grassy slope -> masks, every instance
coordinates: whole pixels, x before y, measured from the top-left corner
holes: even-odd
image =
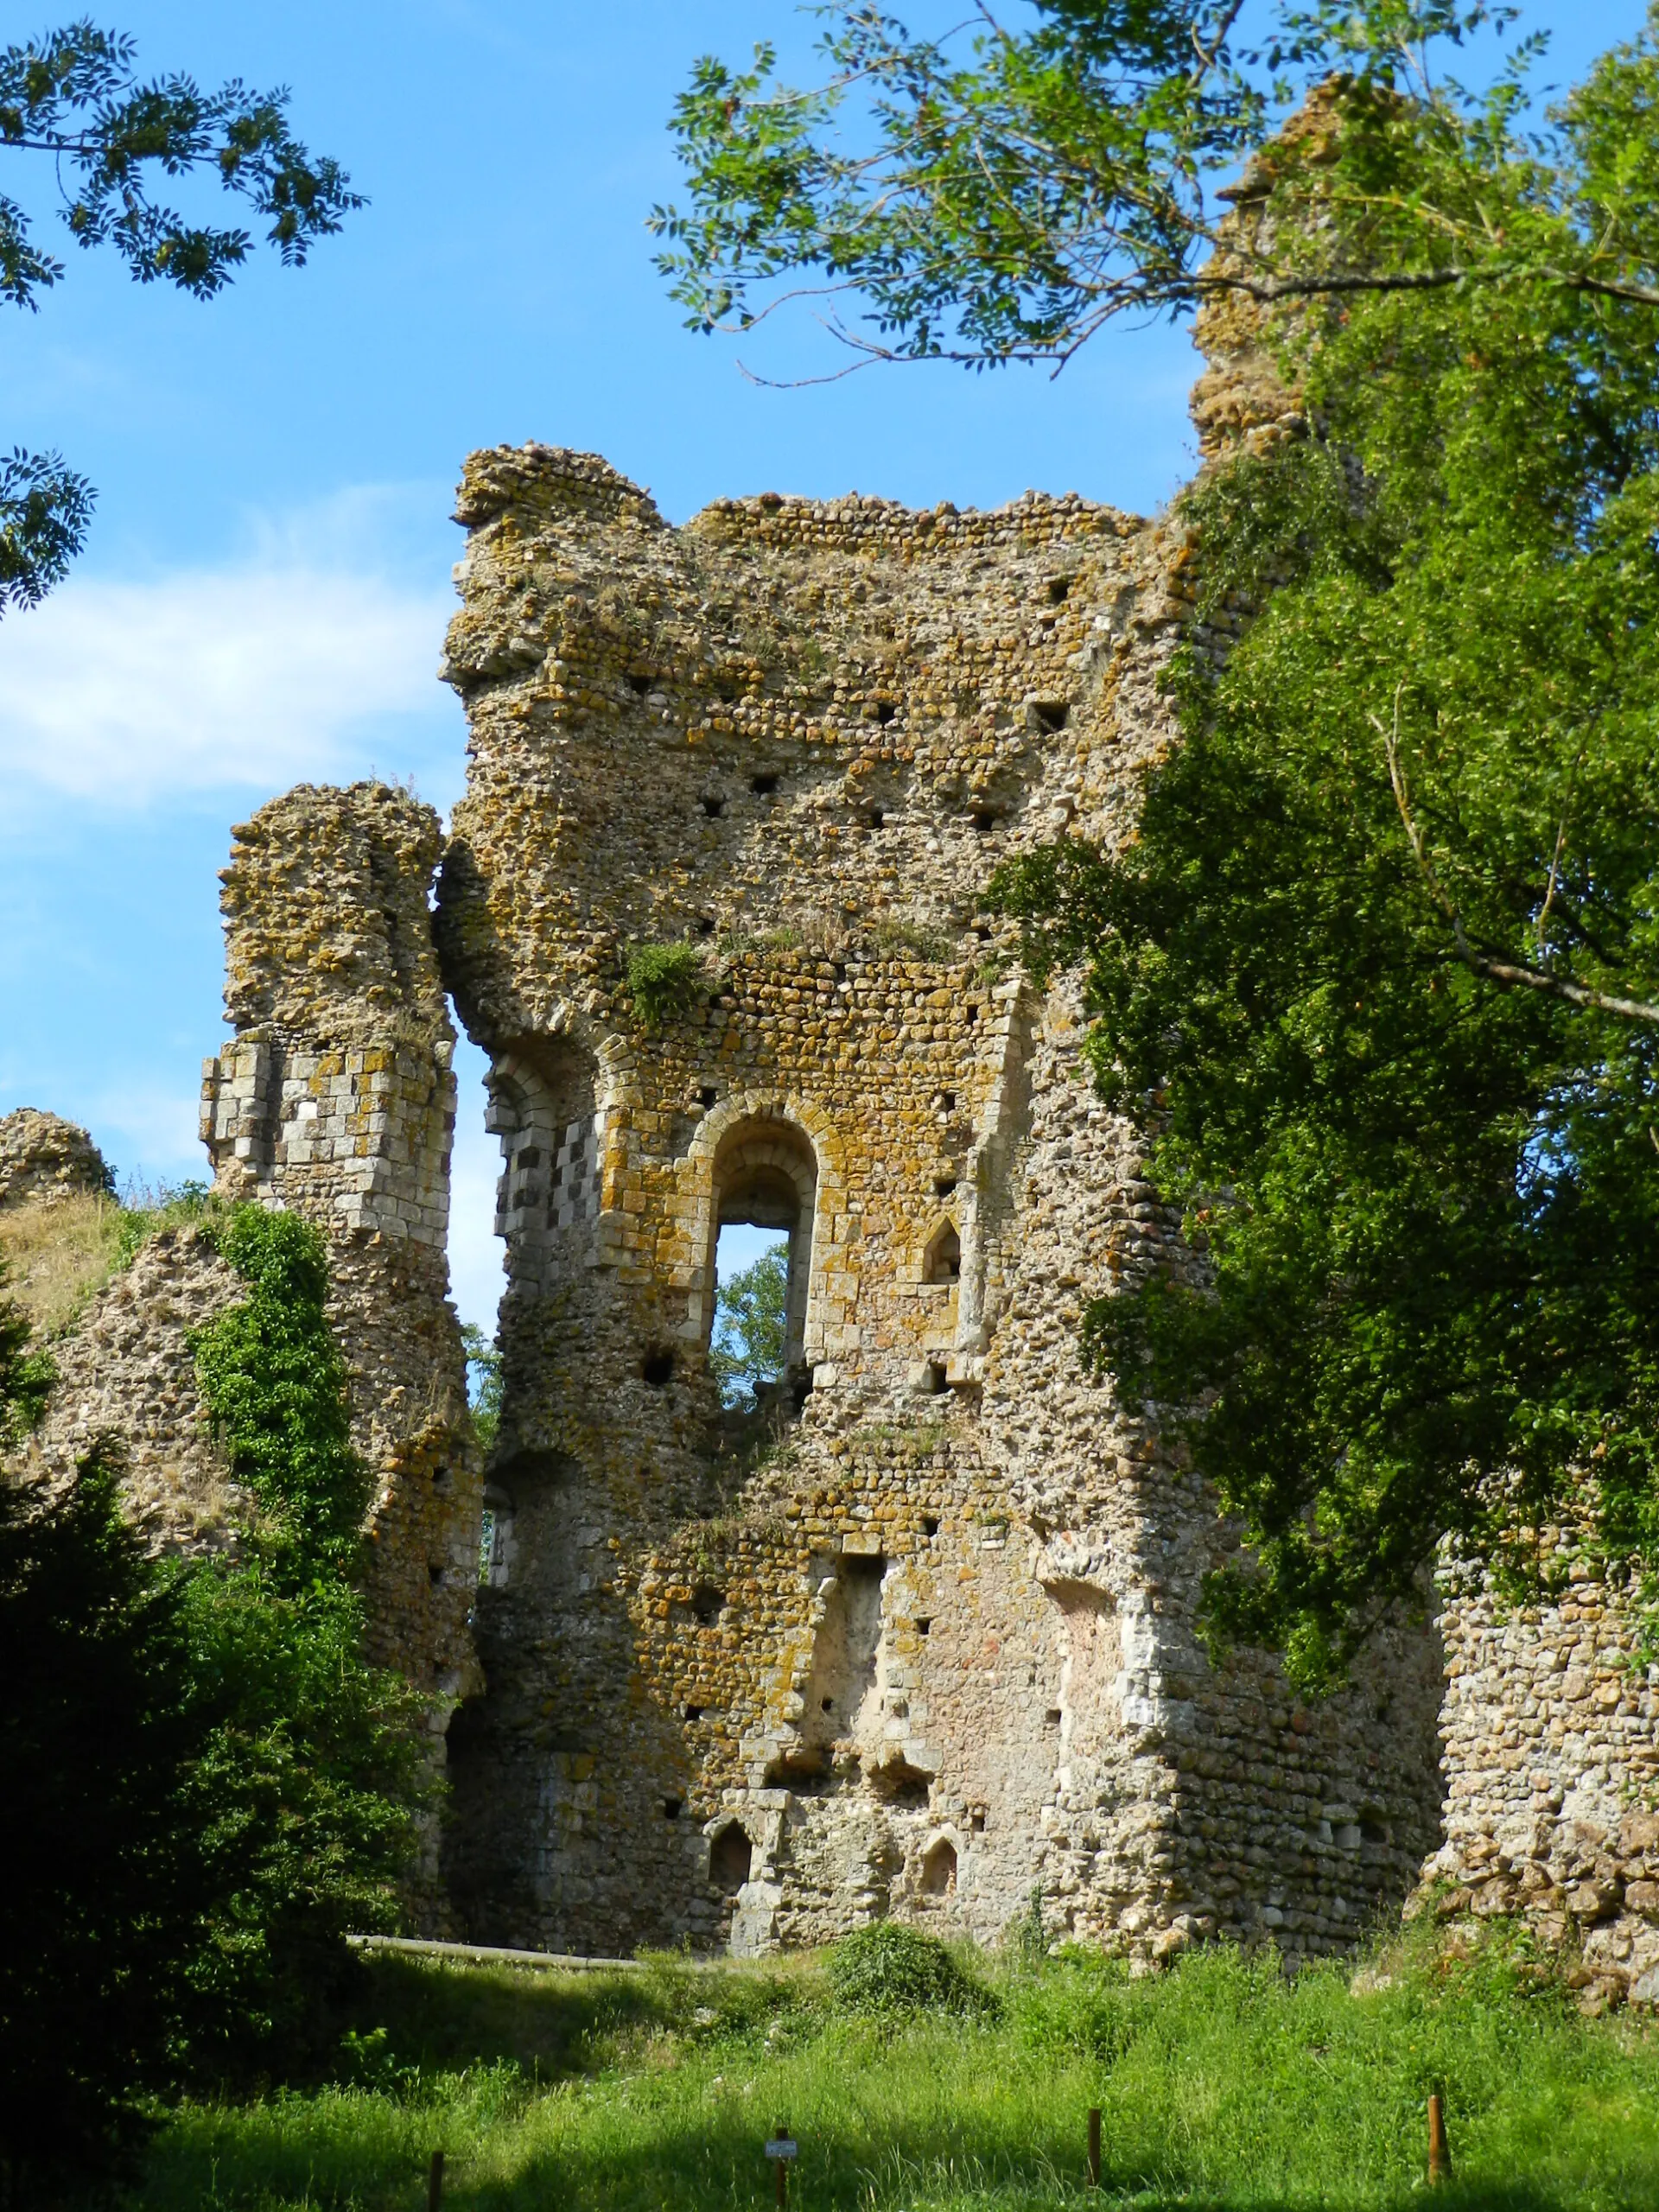
[[[123,1211],[114,1199],[90,1193],[73,1193],[51,1205],[32,1204],[0,1212],[0,1259],[5,1266],[8,1293],[22,1306],[37,1338],[48,1338],[70,1324],[116,1266],[122,1242]]]
[[[765,2207],[772,2185],[760,2148],[769,2129],[787,2120],[802,2144],[791,2204],[899,2212],[1055,2204],[1082,2198],[1085,2112],[1103,2107],[1104,2190],[1112,2202],[1265,2208],[1404,2206],[1421,2189],[1427,2090],[1445,2083],[1457,2177],[1440,2206],[1609,2212],[1659,2206],[1659,2031],[1627,2020],[1585,2022],[1553,1993],[1529,1995],[1503,1967],[1401,1965],[1382,1987],[1354,1994],[1348,1968],[1320,1967],[1292,1985],[1230,1953],[1209,1953],[1156,1981],[1128,1982],[1096,1961],[992,1969],[1003,2005],[991,2023],[930,2020],[893,2031],[834,2017],[810,1964],[701,1973],[664,1963],[645,1975],[543,1976],[377,1963],[353,2085],[282,2094],[255,2106],[186,2108],[159,2139],[141,2202],[153,2212],[216,2206],[416,2208],[429,2152],[447,2152],[446,2204],[488,2211]]]

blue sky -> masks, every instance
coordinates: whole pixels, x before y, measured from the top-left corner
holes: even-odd
[[[435,677],[461,536],[448,518],[461,458],[472,447],[532,437],[601,452],[681,520],[713,497],[769,489],[993,505],[1033,485],[1150,512],[1175,491],[1192,461],[1185,399],[1194,359],[1181,330],[1111,331],[1055,383],[1027,372],[979,378],[938,366],[874,372],[812,390],[771,391],[744,378],[733,341],[692,337],[652,268],[645,213],[679,188],[664,120],[696,53],[741,59],[759,36],[804,50],[808,29],[776,0],[297,0],[227,7],[135,3],[108,16],[138,37],[142,67],[290,85],[298,134],[342,161],[372,202],[298,275],[261,260],[211,307],[130,281],[113,260],[60,246],[69,275],[33,317],[0,308],[7,373],[0,443],[57,447],[99,487],[93,537],[71,581],[38,611],[0,622],[0,1109],[37,1103],[86,1122],[121,1172],[153,1183],[201,1172],[194,1126],[200,1063],[223,1035],[217,881],[232,823],[293,781],[395,774],[445,808],[462,785],[460,709]],[[499,1279],[489,1224],[495,1161],[483,1131],[480,1056],[464,1050],[452,1259],[463,1314],[488,1323]],[[1640,26],[1640,0],[1545,0],[1525,15],[1558,33],[1548,78],[1567,82],[1597,48]],[[747,353],[775,375],[822,369],[826,342],[798,321]],[[54,245],[50,173],[11,153],[0,189],[23,201]],[[39,25],[7,8],[7,39]]]

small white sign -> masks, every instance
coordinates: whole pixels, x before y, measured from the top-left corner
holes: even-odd
[[[798,2147],[795,2139],[785,2137],[769,2139],[765,2145],[765,2155],[769,2160],[791,2160],[797,2158]]]

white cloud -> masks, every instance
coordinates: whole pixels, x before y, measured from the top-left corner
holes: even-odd
[[[410,752],[410,716],[429,727],[413,747],[424,755],[450,711],[434,677],[453,600],[447,588],[402,578],[375,544],[387,500],[372,490],[344,494],[322,508],[257,524],[249,554],[226,565],[179,569],[139,582],[73,575],[37,609],[0,621],[0,778],[15,794],[32,790],[127,808],[213,791],[276,790],[306,778],[340,779]]]

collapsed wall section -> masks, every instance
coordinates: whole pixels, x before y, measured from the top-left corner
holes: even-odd
[[[449,1162],[454,1120],[454,1035],[433,948],[429,898],[442,841],[436,812],[397,788],[365,782],[340,791],[301,785],[239,825],[223,880],[231,1042],[203,1065],[202,1130],[220,1193],[305,1214],[328,1238],[332,1286],[330,1319],[348,1363],[354,1440],[376,1476],[367,1589],[373,1651],[432,1697],[438,1726],[467,1683],[480,1502],[458,1323],[448,1302],[446,1245]]]
[[[448,668],[469,710],[470,779],[441,878],[439,943],[459,1011],[493,1060],[510,1287],[501,1320],[506,1400],[489,1481],[493,1560],[477,1608],[486,1691],[456,1716],[448,1867],[460,1915],[476,1937],[597,1952],[682,1938],[747,1949],[823,1937],[888,1911],[991,1937],[1043,1892],[1050,1925],[1152,1956],[1214,1931],[1329,1949],[1404,1890],[1435,1832],[1437,1648],[1403,1629],[1349,1696],[1307,1712],[1259,1656],[1215,1674],[1192,1633],[1200,1575],[1230,1539],[1179,1461],[1075,1359],[1082,1302],[1154,1263],[1190,1267],[1143,1178],[1141,1138],[1090,1095],[1073,990],[1035,991],[984,891],[999,861],[1073,829],[1111,841],[1129,832],[1143,770],[1173,738],[1157,678],[1191,605],[1186,541],[1070,495],[976,515],[868,501],[724,500],[677,532],[637,489],[594,457],[530,447],[474,455],[461,493],[470,535]],[[737,1220],[788,1236],[790,1353],[778,1390],[747,1432],[720,1408],[708,1363],[719,1230]],[[701,957],[681,996],[657,1006],[630,987],[641,953],[676,944]]]

